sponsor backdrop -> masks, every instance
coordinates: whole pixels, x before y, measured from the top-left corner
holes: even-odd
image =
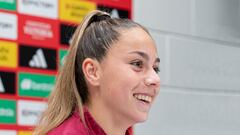
[[[0,0],[0,135],[30,135],[40,115],[46,107],[46,99],[54,87],[55,77],[59,68],[64,62],[64,58],[67,53],[67,51],[71,37],[77,26],[88,12],[95,9],[98,9],[106,11],[110,13],[112,17],[131,18],[131,0]]]

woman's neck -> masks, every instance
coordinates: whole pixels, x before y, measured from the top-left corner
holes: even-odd
[[[92,103],[91,105],[87,105],[88,110],[94,119],[104,131],[107,135],[125,135],[127,130],[131,125],[125,121],[127,121],[127,119],[123,117],[125,116],[118,115],[120,114],[115,113],[111,110],[110,110],[101,104],[97,103]]]

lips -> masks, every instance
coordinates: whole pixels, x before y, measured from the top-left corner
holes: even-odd
[[[153,99],[151,96],[144,94],[134,94],[133,96],[138,100],[148,103],[151,103]]]

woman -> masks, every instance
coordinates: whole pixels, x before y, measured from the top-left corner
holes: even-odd
[[[146,29],[140,25],[128,19],[113,19],[107,13],[95,10],[89,13],[78,27],[73,36],[68,55],[66,56],[65,63],[58,75],[55,88],[50,95],[48,102],[48,106],[34,132],[35,135],[107,135],[132,135],[132,126],[137,123],[147,120],[148,113],[153,101],[156,97],[158,93],[160,85],[160,80],[158,75],[160,58],[158,58],[155,43]]]

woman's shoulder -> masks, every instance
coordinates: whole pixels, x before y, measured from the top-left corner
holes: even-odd
[[[47,135],[88,135],[87,129],[86,129],[79,116],[80,115],[73,113],[75,114],[73,114],[61,124],[57,127],[51,130]]]

